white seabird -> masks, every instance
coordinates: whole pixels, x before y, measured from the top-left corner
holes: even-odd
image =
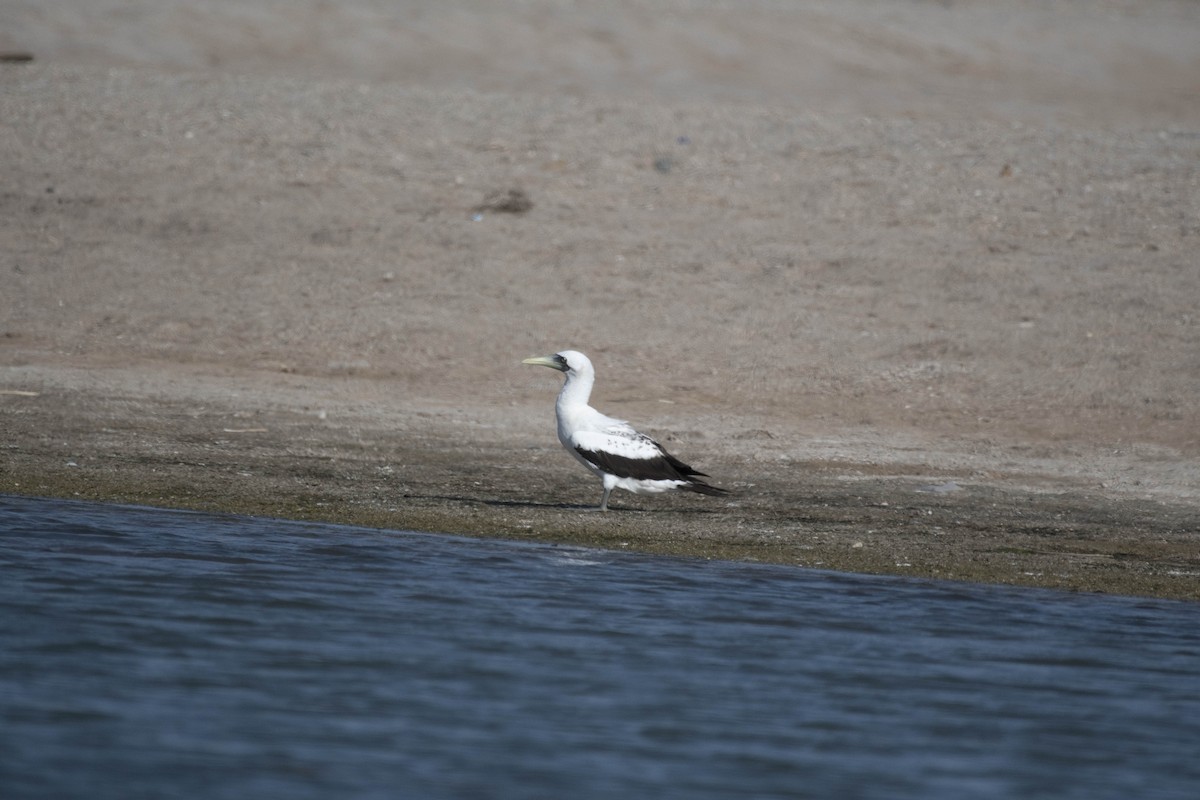
[[[610,493],[616,487],[635,493],[658,493],[678,489],[710,495],[727,494],[726,490],[709,485],[698,478],[707,476],[671,455],[653,439],[636,431],[625,421],[606,416],[587,404],[596,377],[593,365],[584,354],[570,349],[553,355],[524,359],[522,363],[548,367],[565,373],[565,381],[556,401],[557,434],[562,446],[603,482],[603,496],[598,510],[607,512]]]

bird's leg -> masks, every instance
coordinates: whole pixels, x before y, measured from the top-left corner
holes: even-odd
[[[608,500],[611,492],[611,488],[605,486],[603,492],[602,500],[597,510],[600,511],[608,511]]]

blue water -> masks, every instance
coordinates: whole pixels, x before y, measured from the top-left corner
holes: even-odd
[[[0,496],[0,798],[1037,798],[1200,798],[1200,605],[885,578],[278,521]]]

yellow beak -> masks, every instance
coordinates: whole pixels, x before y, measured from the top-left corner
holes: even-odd
[[[542,366],[551,368],[560,371],[564,371],[564,365],[562,359],[555,356],[540,356],[523,359],[522,364]]]

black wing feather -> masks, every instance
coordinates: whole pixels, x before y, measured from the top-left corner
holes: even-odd
[[[711,486],[697,479],[708,475],[695,469],[668,453],[656,442],[652,442],[661,455],[649,459],[629,458],[602,451],[597,451],[576,447],[576,452],[586,460],[605,472],[621,478],[630,478],[638,480],[676,480],[685,483],[680,488],[711,495],[725,494],[726,490]]]

